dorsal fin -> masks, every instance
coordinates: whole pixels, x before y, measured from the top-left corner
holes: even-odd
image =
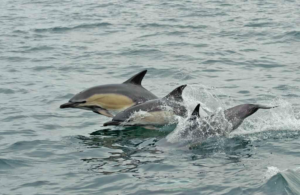
[[[164,99],[172,99],[176,101],[183,101],[182,94],[182,93],[184,89],[187,85],[182,85],[180,86],[175,89],[170,93],[166,96],[165,95]]]
[[[147,70],[144,70],[142,71],[131,77],[131,78],[124,82],[125,83],[130,84],[141,85],[141,83],[144,77],[147,72]]]
[[[200,104],[197,104],[197,105],[191,115],[193,117],[198,117],[199,119],[200,115]]]

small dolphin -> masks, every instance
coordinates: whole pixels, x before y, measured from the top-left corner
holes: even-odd
[[[77,94],[69,100],[69,102],[61,105],[60,108],[78,108],[92,111],[99,114],[109,117],[114,117],[109,111],[121,111],[127,108],[153,99],[157,99],[157,97],[142,86],[141,83],[147,71],[148,70],[144,70],[139,73],[133,76],[122,84],[112,84],[96,86],[83,91]]]
[[[120,125],[125,126],[136,126],[159,125],[164,125],[174,121],[175,119],[175,115],[180,116],[186,116],[187,111],[184,105],[182,105],[183,100],[182,97],[182,93],[186,85],[181,85],[183,86],[178,87],[166,96],[161,99],[150,100],[146,102],[129,108],[121,112],[114,116],[112,120],[104,124],[104,126],[116,126]]]
[[[201,138],[205,139],[210,136],[219,135],[223,135],[231,132],[238,128],[247,117],[255,113],[259,109],[270,109],[278,106],[273,107],[254,104],[244,104],[233,107],[228,109],[224,111],[224,115],[220,116],[214,114],[208,117],[200,118],[199,109],[201,104],[198,104],[194,110],[192,114],[188,120],[189,123],[180,134],[185,138],[188,134],[192,138],[198,139]]]

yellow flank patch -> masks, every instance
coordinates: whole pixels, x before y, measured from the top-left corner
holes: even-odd
[[[96,94],[86,99],[86,103],[79,105],[82,106],[91,106],[96,105],[109,110],[122,110],[127,108],[135,104],[132,100],[126,96],[117,94]]]
[[[143,124],[157,124],[161,125],[168,124],[172,122],[174,122],[175,118],[174,117],[174,113],[170,111],[157,111],[155,112],[151,112],[144,114],[139,117],[138,116],[134,122],[135,122]]]

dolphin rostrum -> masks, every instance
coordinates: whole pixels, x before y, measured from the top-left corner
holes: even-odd
[[[166,96],[160,99],[150,100],[144,103],[128,108],[114,116],[112,120],[104,124],[104,126],[116,126],[120,125],[125,126],[138,126],[159,125],[163,125],[171,123],[175,120],[175,115],[180,116],[185,116],[187,111],[183,104],[182,93],[186,85],[181,85],[183,86],[178,87]]]
[[[60,108],[78,108],[92,111],[99,114],[104,115],[108,117],[114,117],[109,111],[121,111],[127,108],[153,99],[157,99],[157,97],[142,86],[141,83],[147,71],[145,70],[133,76],[122,84],[111,84],[96,86],[83,91],[77,94],[69,100],[69,102],[61,105]]]

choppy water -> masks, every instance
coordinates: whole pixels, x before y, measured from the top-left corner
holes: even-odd
[[[300,119],[299,89],[300,81],[300,2],[291,0],[243,1],[128,1],[87,1],[5,0],[0,2],[0,122],[0,184],[1,194],[270,194],[300,194]],[[175,126],[166,127],[158,131],[136,128],[123,129],[118,128],[106,129],[101,125],[109,119],[84,110],[60,110],[59,106],[80,91],[96,85],[122,82],[142,69],[149,69],[143,85],[161,98],[180,84],[189,84],[184,97],[190,109],[199,102],[212,111],[244,103],[257,103],[281,106],[269,111],[259,111],[249,118],[231,136],[212,139],[194,147],[178,146],[181,137],[176,135],[178,128],[171,133]],[[167,144],[166,140],[176,144]]]

